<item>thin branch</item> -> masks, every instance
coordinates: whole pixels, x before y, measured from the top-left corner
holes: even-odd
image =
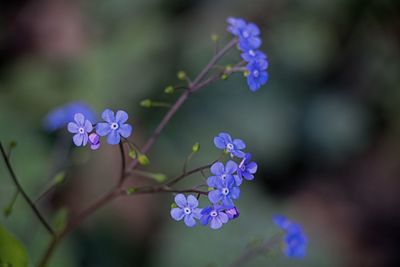
[[[17,188],[20,192],[25,200],[31,208],[37,217],[46,229],[51,235],[55,235],[55,233],[51,226],[49,225],[43,216],[29,197],[22,187],[14,171],[7,155],[1,142],[0,143],[0,147],[1,153],[6,164],[8,170],[11,176],[13,181]]]
[[[119,147],[121,158],[121,171],[119,179],[118,186],[122,185],[123,182],[126,175],[125,171],[126,169],[126,164],[125,153],[123,145],[123,142],[121,142],[119,143]]]

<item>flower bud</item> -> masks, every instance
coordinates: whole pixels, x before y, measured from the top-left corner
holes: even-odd
[[[149,99],[145,99],[141,101],[140,104],[141,107],[150,108],[152,105],[152,101]]]

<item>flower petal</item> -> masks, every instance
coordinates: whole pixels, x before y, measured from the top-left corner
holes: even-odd
[[[225,149],[226,145],[225,140],[223,138],[219,137],[215,137],[214,139],[214,143],[217,148],[221,149]]]
[[[213,190],[208,193],[208,197],[209,199],[212,203],[216,203],[221,200],[221,199],[223,196],[220,192],[219,190]]]
[[[253,180],[254,179],[254,175],[253,175],[250,173],[246,171],[242,173],[244,178],[247,180]]]
[[[188,214],[190,215],[186,215],[184,218],[184,220],[185,224],[189,227],[192,227],[196,225],[196,222],[194,218],[193,214]]]
[[[213,229],[218,229],[222,227],[222,223],[220,219],[217,217],[215,217],[211,219],[210,227]]]
[[[83,146],[87,146],[86,145],[88,141],[88,135],[86,132],[82,134],[83,138],[83,142],[82,143]]]
[[[109,109],[105,109],[102,114],[102,118],[107,122],[111,123],[115,122],[115,118],[114,113],[113,111]]]
[[[239,158],[243,158],[245,155],[245,153],[239,150],[235,150],[230,153]]]
[[[240,149],[240,150],[245,148],[246,146],[244,142],[240,139],[235,139],[234,141],[233,139],[233,144],[234,144],[236,149]]]
[[[197,219],[199,219],[203,216],[201,215],[202,209],[200,208],[196,208],[192,210],[192,212],[193,216]]]
[[[220,212],[218,216],[222,223],[227,223],[229,220],[229,218],[227,214],[223,212]]]
[[[240,191],[239,187],[234,187],[230,190],[231,196],[233,199],[238,199],[240,195]]]
[[[177,208],[173,208],[172,210],[171,208],[170,214],[173,219],[177,221],[183,220],[181,219],[183,218],[185,214],[183,210],[184,209]]]
[[[75,134],[73,137],[73,141],[76,146],[81,146],[83,141],[83,135],[79,133]]]
[[[84,128],[85,132],[90,133],[93,129],[92,123],[88,120],[85,120]]]
[[[232,173],[236,172],[238,166],[237,163],[231,160],[229,160],[226,164],[225,173],[234,174]]]
[[[84,115],[81,113],[77,113],[74,115],[74,119],[78,126],[80,126],[80,127],[84,125],[85,119]]]
[[[222,203],[225,208],[230,208],[234,207],[234,203],[230,197],[225,196],[225,197],[222,198]]]
[[[100,136],[104,136],[108,135],[111,131],[111,129],[109,123],[98,123],[96,127],[96,133]]]
[[[207,178],[207,185],[210,187],[215,187],[217,186],[217,182],[220,178],[217,176],[211,176]]]
[[[112,131],[108,134],[107,139],[107,143],[113,145],[115,145],[120,143],[120,136],[117,130],[110,130]]]
[[[210,169],[210,172],[214,174],[215,175],[219,176],[225,173],[225,169],[223,163],[219,162],[217,162],[213,164]]]
[[[67,128],[68,132],[73,133],[77,133],[79,129],[79,126],[75,123],[73,122],[69,122]]]
[[[119,134],[124,137],[127,138],[131,135],[132,131],[132,126],[128,124],[122,124],[118,130]]]
[[[196,208],[198,205],[199,204],[197,198],[192,195],[189,195],[187,198],[187,202],[189,207],[192,209]]]
[[[115,117],[117,123],[123,124],[124,123],[128,120],[128,115],[125,111],[121,110],[118,110]]]
[[[187,207],[187,202],[186,198],[184,194],[177,194],[175,197],[175,203],[179,206],[177,207],[183,208]]]
[[[222,132],[219,134],[219,138],[220,137],[224,139],[226,143],[230,143],[232,142],[232,138],[231,137],[228,133]]]

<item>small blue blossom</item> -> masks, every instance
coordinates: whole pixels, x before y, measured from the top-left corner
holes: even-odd
[[[229,17],[227,20],[228,24],[227,31],[231,33],[236,36],[239,36],[244,28],[245,28],[247,24],[245,20],[244,19]]]
[[[223,224],[228,223],[229,219],[228,215],[224,212],[221,206],[213,205],[215,206],[204,208],[201,213],[202,215],[200,219],[200,221],[203,225],[207,225],[210,224],[211,229],[217,229],[221,228]]]
[[[74,116],[76,113],[80,113],[84,115],[86,119],[92,122],[96,122],[96,115],[94,111],[86,104],[82,102],[72,102],[65,105],[56,108],[50,111],[46,116],[43,121],[44,128],[48,131],[51,132],[64,127],[70,122],[74,120]]]
[[[242,51],[246,51],[250,49],[256,49],[260,47],[262,42],[259,37],[260,33],[258,26],[253,23],[248,23],[244,20],[239,18],[233,18],[231,17],[227,19],[228,24],[227,30],[235,36],[239,38],[238,42],[238,46]]]
[[[234,200],[235,200],[239,198],[240,194],[240,190],[238,186],[236,185],[235,180],[231,177],[228,178],[224,180],[217,180],[216,184],[213,186],[216,190],[213,190],[208,193],[208,197],[211,203],[215,204],[220,203],[226,208],[230,208],[234,207],[233,199]]]
[[[226,164],[226,166],[223,165],[223,163],[219,162],[214,163],[211,167],[210,170],[211,173],[215,175],[208,177],[207,182],[207,184],[211,187],[216,187],[219,180],[223,180],[230,179],[234,178],[234,174],[237,170],[238,166],[236,162],[229,160]]]
[[[280,228],[285,231],[283,252],[287,257],[292,258],[301,258],[305,256],[308,242],[306,236],[299,225],[290,221],[284,216],[278,215],[273,218],[275,224]]]
[[[243,178],[247,180],[252,180],[254,179],[254,175],[252,174],[256,173],[258,167],[256,163],[251,161],[251,154],[249,153],[247,153],[238,166],[237,175],[241,181],[242,177]]]
[[[107,122],[101,122],[97,124],[96,129],[97,134],[101,136],[107,136],[107,143],[114,145],[120,143],[121,136],[127,139],[131,135],[132,131],[132,126],[125,123],[128,119],[128,114],[124,111],[118,110],[115,116],[113,111],[109,109],[105,109],[102,114],[102,118]]]
[[[93,129],[92,123],[88,120],[86,120],[84,115],[82,113],[78,113],[74,115],[74,121],[76,122],[69,122],[67,128],[70,133],[74,133],[75,134],[73,137],[73,141],[76,146],[84,146],[87,144],[88,140],[88,133],[90,133]]]
[[[214,143],[216,147],[220,149],[224,149],[226,152],[231,154],[231,157],[235,156],[239,158],[243,158],[246,154],[240,150],[244,149],[246,147],[245,143],[240,139],[234,139],[232,140],[231,136],[227,133],[225,133],[221,132],[218,136],[214,138]]]
[[[177,221],[184,219],[184,223],[189,227],[192,227],[196,225],[196,223],[195,219],[200,219],[201,217],[201,213],[202,209],[198,208],[198,200],[192,195],[190,195],[186,198],[184,194],[179,194],[175,196],[175,202],[178,207],[176,208],[172,208],[170,213],[172,218]]]
[[[255,92],[256,91],[263,85],[268,81],[268,74],[266,71],[268,64],[266,60],[256,60],[258,61],[253,61],[248,64],[246,68],[247,68],[248,72],[247,81],[249,87],[251,91]]]
[[[234,208],[226,209],[225,212],[228,216],[229,220],[233,220],[239,217],[240,214],[238,209],[236,207],[232,207]]]
[[[261,60],[266,60],[267,58],[266,54],[258,50],[249,49],[241,54],[242,59],[245,61],[250,63],[251,62]]]

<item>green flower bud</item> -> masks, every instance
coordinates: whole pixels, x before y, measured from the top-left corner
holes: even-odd
[[[221,79],[223,80],[227,80],[229,76],[229,75],[225,73],[221,75]]]
[[[186,78],[187,77],[185,72],[183,71],[179,71],[177,74],[178,79],[181,80],[185,80]]]
[[[137,158],[137,154],[135,150],[133,149],[131,149],[128,154],[130,158],[135,159]]]
[[[168,94],[172,94],[176,91],[175,90],[173,86],[168,86],[164,89],[164,93]]]
[[[152,105],[152,101],[149,99],[145,99],[141,101],[140,104],[141,107],[150,108]]]
[[[171,210],[173,208],[177,208],[177,207],[176,203],[172,203],[171,206]]]
[[[197,141],[192,147],[192,152],[194,153],[198,152],[200,148],[200,145]]]
[[[142,165],[148,165],[150,162],[147,156],[143,154],[140,154],[138,157],[138,162]]]
[[[136,190],[134,189],[136,188],[130,187],[126,189],[126,193],[127,195],[131,195],[135,193]]]
[[[155,173],[153,177],[154,179],[155,180],[160,183],[161,183],[167,180],[167,176],[165,174],[159,173]]]
[[[250,72],[248,71],[244,71],[243,73],[244,77],[248,77],[250,74]]]
[[[59,184],[60,184],[65,180],[66,174],[64,171],[62,171],[58,173],[54,176],[53,180],[54,184],[58,185]]]
[[[219,41],[219,35],[217,34],[211,34],[211,39],[214,43],[215,42]]]

